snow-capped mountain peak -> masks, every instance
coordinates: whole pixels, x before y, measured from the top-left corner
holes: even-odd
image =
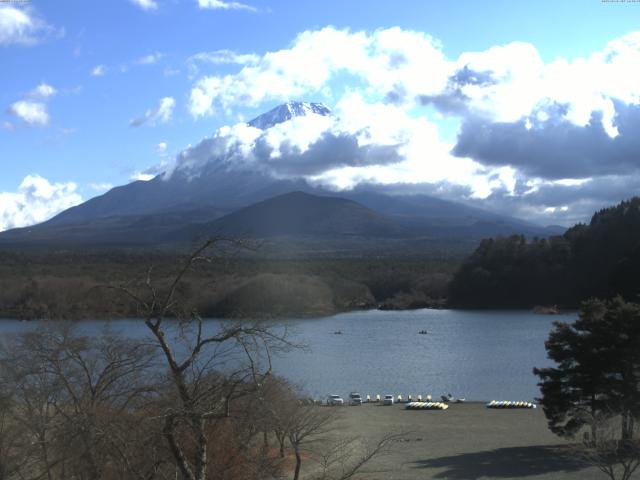
[[[331,114],[331,110],[325,105],[321,103],[315,103],[294,101],[280,105],[248,122],[250,126],[261,129],[267,129],[277,124],[285,122],[295,117],[313,114],[327,116]]]

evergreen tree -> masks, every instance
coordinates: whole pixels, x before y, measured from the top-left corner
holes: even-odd
[[[542,395],[541,402],[551,430],[560,436],[573,436],[584,427],[591,427],[593,439],[598,434],[595,430],[596,419],[607,418],[620,418],[620,441],[628,441],[633,439],[636,423],[640,417],[640,305],[626,302],[619,296],[610,301],[592,300],[583,303],[578,320],[571,324],[557,322],[545,345],[549,358],[556,362],[556,367],[534,369],[534,374],[539,375]]]

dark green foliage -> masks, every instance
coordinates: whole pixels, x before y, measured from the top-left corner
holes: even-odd
[[[464,263],[455,276],[450,286],[450,301],[454,304],[484,308],[499,306],[508,308],[529,307],[540,304],[568,304],[575,298],[568,280],[568,267],[571,257],[570,243],[563,237],[552,237],[548,239],[535,239],[529,242],[522,236],[511,237],[483,240],[478,248]]]
[[[495,307],[530,308],[536,305],[558,305],[566,307],[577,307],[582,300],[590,297],[611,298],[618,294],[629,300],[637,300],[640,293],[640,278],[637,274],[640,269],[640,198],[637,197],[613,207],[595,213],[589,225],[578,224],[561,236],[526,241],[522,236],[484,240],[475,252],[464,262],[451,284],[449,297],[453,305],[484,308]]]
[[[578,320],[571,324],[557,322],[545,345],[550,359],[554,360],[558,366],[551,368],[534,369],[534,374],[539,376],[542,395],[541,401],[551,430],[560,436],[572,436],[586,426],[590,427],[595,438],[595,427],[601,418],[619,417],[621,421],[620,435],[623,440],[632,439],[635,419],[640,419],[640,305],[626,302],[618,297],[610,301],[592,300],[584,302]]]

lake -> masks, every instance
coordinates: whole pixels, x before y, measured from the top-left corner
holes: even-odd
[[[540,394],[531,368],[551,365],[543,346],[554,321],[574,321],[576,314],[545,316],[523,311],[472,311],[423,309],[410,311],[363,311],[346,313],[323,318],[279,321],[291,330],[296,341],[309,345],[307,351],[294,350],[274,360],[274,371],[301,386],[310,396],[319,399],[334,393],[345,396],[353,390],[364,394],[424,395],[430,393],[436,398],[447,393],[470,400],[530,400]],[[112,323],[114,329],[134,338],[149,335],[140,320],[119,320]],[[0,332],[5,334],[35,327],[39,323],[4,320],[0,322]],[[104,329],[105,321],[84,321],[79,325],[82,331],[95,334]],[[209,320],[212,327],[219,321]],[[422,330],[428,331],[426,335],[417,334]]]

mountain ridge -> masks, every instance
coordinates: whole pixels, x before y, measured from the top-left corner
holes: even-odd
[[[41,224],[0,233],[0,247],[30,245],[78,248],[90,248],[94,245],[107,245],[113,248],[149,248],[169,245],[172,249],[177,238],[186,243],[188,234],[196,236],[207,230],[221,229],[241,234],[253,229],[256,233],[271,236],[280,228],[280,235],[313,235],[317,237],[378,235],[388,238],[403,236],[410,241],[419,237],[426,239],[456,238],[466,241],[494,235],[523,234],[530,236],[546,236],[561,232],[561,228],[546,228],[518,219],[426,195],[391,195],[379,192],[375,186],[360,186],[353,190],[336,192],[311,185],[304,179],[277,179],[258,169],[231,169],[211,158],[195,172],[176,168],[169,174],[161,174],[148,181],[137,181],[114,188],[103,194],[62,212]],[[328,205],[326,198],[337,198],[344,209],[332,222],[319,222],[313,227],[309,224],[298,230],[285,228],[283,214],[277,215],[272,208],[268,217],[253,217],[234,213],[246,208],[261,209],[257,204],[292,192],[323,197],[322,204]],[[322,103],[290,102],[278,106],[248,122],[258,127],[267,128],[295,117],[307,115],[331,115],[331,110]],[[296,202],[289,200],[293,205],[282,204],[281,208],[290,210],[301,222],[313,212],[312,206],[305,214],[295,210]],[[361,215],[353,225],[345,220],[347,211]],[[244,218],[248,223],[243,226],[237,218]],[[340,249],[339,243],[334,243],[333,249]],[[269,218],[272,226],[267,225],[265,218]],[[359,207],[354,206],[346,201],[358,203]],[[353,230],[357,224],[362,231]],[[317,248],[324,248],[316,241]]]

